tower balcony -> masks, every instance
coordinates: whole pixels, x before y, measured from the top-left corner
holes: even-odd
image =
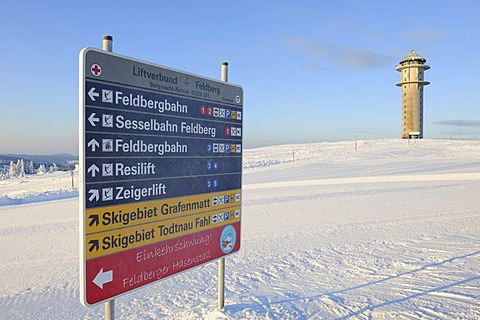
[[[411,68],[417,68],[425,70],[429,70],[430,68],[430,66],[426,64],[422,63],[416,63],[408,64],[404,63],[395,67],[396,71],[400,72],[404,69]]]
[[[404,81],[397,83],[396,82],[396,86],[401,87],[402,85],[409,84],[418,84],[429,85],[430,83],[429,81],[421,80],[407,80],[409,81]]]

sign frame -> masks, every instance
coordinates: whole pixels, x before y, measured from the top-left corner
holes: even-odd
[[[79,58],[79,158],[80,162],[79,181],[79,243],[80,257],[79,261],[80,269],[80,299],[82,304],[86,306],[93,306],[113,299],[149,284],[153,284],[166,277],[175,275],[218,259],[231,254],[237,253],[240,247],[241,237],[240,231],[241,227],[241,180],[242,170],[241,166],[243,134],[241,134],[243,126],[243,104],[243,89],[237,85],[201,76],[133,58],[92,48],[85,48],[80,51]],[[212,123],[212,128],[225,121],[228,130],[222,127],[227,137],[211,139],[212,143],[212,151],[217,140],[217,144],[224,145],[224,149],[216,147],[220,150],[229,150],[232,154],[212,154],[208,159],[215,159],[218,155],[228,162],[229,156],[237,162],[240,156],[240,171],[229,173],[233,176],[239,175],[239,185],[234,188],[230,187],[218,190],[214,189],[207,192],[200,187],[197,192],[196,187],[186,193],[181,191],[171,198],[164,192],[165,197],[153,199],[149,198],[141,202],[136,201],[117,203],[114,198],[107,202],[108,197],[103,197],[102,193],[105,188],[89,189],[87,185],[102,186],[103,181],[95,181],[95,174],[108,180],[96,164],[103,159],[116,159],[114,154],[101,155],[93,158],[93,153],[100,149],[100,143],[90,136],[101,137],[105,132],[109,132],[109,127],[103,123],[96,131],[91,128],[102,122],[101,118],[94,112],[87,114],[87,108],[101,111],[110,109],[98,104],[94,106],[92,103],[96,98],[103,99],[103,93],[97,92],[93,88],[88,89],[92,82],[99,86],[112,86],[128,90],[135,90],[149,94],[178,98],[177,103],[182,99],[202,104],[198,110],[198,114],[177,116],[178,119],[190,119],[192,123],[196,122],[201,127],[203,123]],[[109,210],[120,207],[124,208],[137,205],[139,207],[145,203],[153,203],[163,201],[180,201],[197,197],[202,197],[206,199],[218,199],[223,198],[225,194],[230,194],[229,200],[236,201],[229,205],[225,203],[220,203],[219,207],[209,210],[199,211],[190,214],[191,218],[186,215],[183,219],[200,219],[196,216],[203,216],[204,225],[200,224],[203,228],[207,221],[219,220],[219,224],[215,226],[206,226],[202,229],[176,236],[174,235],[166,240],[150,241],[155,233],[160,235],[165,234],[167,226],[158,226],[158,230],[154,228],[150,231],[145,231],[137,238],[142,238],[145,243],[140,243],[137,247],[119,249],[119,252],[98,252],[99,240],[95,239],[88,242],[89,238],[98,236],[102,231],[91,229],[98,226],[99,217],[93,218],[92,210]],[[212,252],[220,250],[220,253],[212,254],[213,258],[207,258],[191,266],[172,273],[166,272],[159,278],[137,286],[131,286],[125,290],[109,292],[99,298],[91,298],[97,294],[92,291],[92,268],[88,269],[90,265],[95,265],[95,277],[93,283],[102,290],[115,282],[117,277],[117,269],[104,269],[102,264],[116,267],[114,257],[132,256],[132,252],[141,248],[151,248],[155,245],[160,245],[198,236],[199,237],[211,237],[220,238],[220,243],[225,237],[225,232],[233,233],[235,246],[225,251],[218,242],[215,250],[211,248]],[[140,79],[131,79],[121,67],[117,75],[108,75],[103,79],[101,74],[119,63],[134,64],[142,66],[138,70]],[[169,85],[164,90],[147,88],[145,84],[145,79],[141,79],[143,74],[144,78],[156,77],[158,81],[152,82],[160,87],[158,83],[162,81],[162,77],[171,80]],[[202,141],[210,139],[193,134],[192,129],[177,139],[194,140],[193,145],[197,147],[196,140]],[[205,107],[202,105],[223,105],[232,107],[222,113],[217,110],[217,118],[213,117],[213,107]],[[122,232],[128,232],[124,230],[135,228],[135,226],[123,226],[119,228],[111,229],[112,239],[118,235],[119,239]],[[145,162],[145,166],[138,164],[145,172],[150,173],[154,170],[155,164],[151,162]],[[222,120],[219,116],[234,114],[239,117],[236,126],[227,125],[236,122],[231,119]],[[92,59],[88,55],[103,57],[100,62],[90,65]],[[88,75],[88,68],[92,69],[92,74],[98,71],[100,78],[94,79]],[[219,164],[215,161],[207,161],[209,170]],[[221,177],[227,173],[218,173],[220,181],[229,181],[228,177]],[[158,208],[153,205],[149,212],[151,218]],[[124,110],[115,110],[111,108],[110,113],[116,113],[123,115]],[[123,287],[128,286],[127,275],[124,275]],[[229,219],[233,215],[238,219],[230,224]],[[135,239],[128,234],[120,239]],[[177,86],[179,78],[188,79]],[[124,163],[135,161],[136,157],[131,157]],[[111,131],[110,135],[128,134]],[[111,184],[124,182],[112,179]],[[202,118],[204,114],[212,116],[210,118]],[[165,178],[174,180],[178,178],[173,176]],[[212,178],[211,184],[216,183],[217,179]],[[169,115],[160,115],[165,117],[168,121]],[[88,254],[94,251],[96,255]],[[207,187],[211,180],[207,180]],[[161,190],[161,183],[157,190]],[[127,133],[134,136],[136,133]],[[105,97],[107,102],[110,97]],[[233,135],[238,129],[238,134]],[[191,172],[196,172],[194,167]],[[184,251],[179,256],[185,255]],[[131,215],[135,216],[133,210]],[[135,73],[135,66],[132,71]],[[163,184],[164,189],[168,188]],[[159,72],[149,72],[154,70]],[[168,90],[178,90],[172,92]],[[153,115],[149,115],[152,120]],[[166,140],[166,136],[161,136]],[[167,99],[164,104],[167,105]],[[102,66],[105,62],[106,66]],[[149,117],[147,113],[145,117]],[[108,160],[111,162],[116,160]],[[212,239],[212,247],[214,242]]]

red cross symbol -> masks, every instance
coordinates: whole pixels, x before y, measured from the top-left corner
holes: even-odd
[[[94,76],[99,76],[102,72],[102,71],[101,67],[97,64],[93,64],[91,67],[91,71]]]

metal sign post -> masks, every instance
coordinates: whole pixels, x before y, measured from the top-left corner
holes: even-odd
[[[105,302],[105,319],[108,320],[114,320],[115,318],[115,303],[114,299]],[[104,35],[102,41],[102,49],[107,52],[112,52],[113,50],[113,37],[108,35]]]
[[[221,257],[218,261],[218,303],[217,308],[219,311],[224,309],[224,292],[225,280],[224,282],[225,274],[225,258]],[[221,81],[228,82],[228,62],[224,61],[226,62],[222,62],[221,67]]]
[[[85,48],[80,53],[79,105],[80,149],[79,193],[80,197],[80,293],[82,304],[89,306],[105,303],[107,319],[114,319],[114,299],[118,296],[186,270],[221,258],[240,249],[242,182],[243,91],[240,86],[172,69],[112,53],[112,37],[105,36],[103,50]]]

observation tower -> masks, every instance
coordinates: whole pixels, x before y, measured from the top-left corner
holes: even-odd
[[[430,68],[430,66],[426,64],[426,59],[417,54],[414,50],[411,50],[410,54],[401,60],[398,66],[396,66],[396,70],[401,73],[401,81],[395,85],[402,88],[402,139],[423,139],[423,89],[425,85],[429,85],[431,83],[424,80],[424,72]]]

